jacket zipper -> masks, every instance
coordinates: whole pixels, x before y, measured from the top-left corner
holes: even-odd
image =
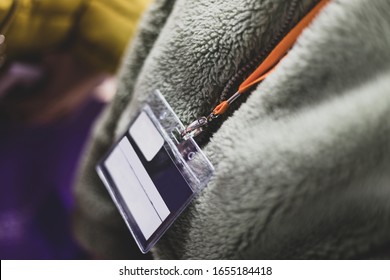
[[[259,55],[243,66],[230,78],[222,92],[217,103],[217,104],[227,99],[236,92],[236,89],[241,82],[257,67],[280,41],[283,37],[288,31],[293,19],[295,15],[299,0],[292,0],[288,8],[286,16],[279,31],[272,38],[269,44],[261,51]],[[201,146],[205,145],[211,137],[228,117],[231,116],[234,111],[239,108],[239,106],[247,100],[249,94],[245,94],[247,95],[241,97],[240,101],[239,101],[231,105],[230,113],[224,115],[210,123],[205,131],[195,138],[196,142]]]

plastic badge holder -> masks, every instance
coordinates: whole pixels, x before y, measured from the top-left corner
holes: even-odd
[[[139,247],[143,253],[148,252],[161,237],[193,199],[209,182],[214,172],[213,166],[193,139],[182,140],[179,133],[185,128],[160,92],[156,90],[149,98],[137,117],[131,123],[126,132],[97,166],[98,173],[105,185]]]

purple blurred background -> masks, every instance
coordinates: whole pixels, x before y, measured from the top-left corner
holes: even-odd
[[[73,205],[72,186],[81,151],[86,141],[93,122],[104,106],[103,102],[91,98],[67,118],[48,125],[28,125],[0,119],[0,259],[80,259],[89,258],[72,238],[70,224],[70,213]]]

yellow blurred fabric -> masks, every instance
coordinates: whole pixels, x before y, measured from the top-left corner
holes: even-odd
[[[151,0],[6,0],[0,0],[0,21],[2,29],[7,17],[10,22],[7,30],[0,30],[5,33],[7,42],[7,54],[10,59],[27,54],[39,54],[43,52],[65,47],[69,47],[79,58],[103,70],[111,72],[115,71],[129,39],[134,35],[139,18]],[[17,5],[10,17],[9,15],[14,1]]]

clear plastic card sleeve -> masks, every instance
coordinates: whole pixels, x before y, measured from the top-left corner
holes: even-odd
[[[184,127],[161,93],[157,90],[151,94],[143,108],[130,124],[126,132],[110,150],[97,166],[97,172],[108,190],[140,249],[144,253],[149,251],[193,199],[209,182],[214,172],[214,168],[192,137],[186,140],[181,139],[180,134]]]

